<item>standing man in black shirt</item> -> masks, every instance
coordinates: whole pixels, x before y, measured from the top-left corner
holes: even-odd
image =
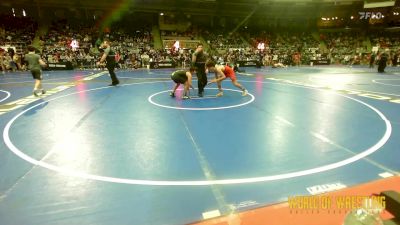
[[[204,93],[204,88],[207,84],[207,76],[205,70],[205,65],[207,58],[206,54],[203,51],[203,45],[199,42],[195,51],[192,56],[192,64],[196,69],[196,73],[198,80],[198,95],[199,97],[203,97]]]
[[[109,86],[115,86],[119,84],[119,81],[114,71],[116,64],[115,56],[117,55],[115,53],[112,49],[111,51],[110,41],[107,39],[106,38],[100,46],[100,48],[104,49],[104,52],[100,60],[97,64],[98,65],[99,65],[105,61],[106,61],[106,68],[108,69],[112,82]]]
[[[381,53],[378,65],[378,72],[380,73],[384,73],[385,67],[386,69],[387,62],[389,58],[389,56],[386,52],[382,52],[384,53]]]

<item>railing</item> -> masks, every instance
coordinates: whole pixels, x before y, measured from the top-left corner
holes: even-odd
[[[163,44],[164,48],[170,48],[174,45],[175,41],[179,41],[180,43],[180,48],[195,49],[198,43],[200,43],[200,41],[198,40],[163,40]]]
[[[161,39],[164,40],[181,40],[179,41],[184,40],[190,40],[193,38],[185,36],[179,36],[167,35],[163,36],[162,34]]]
[[[15,53],[19,54],[23,54],[24,52],[24,48],[26,48],[26,43],[24,42],[19,42],[7,41],[9,42],[4,42],[2,46],[1,47],[6,50],[8,49],[6,48],[14,48]]]

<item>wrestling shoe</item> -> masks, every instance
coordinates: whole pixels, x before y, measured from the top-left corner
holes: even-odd
[[[115,82],[113,82],[107,86],[116,86],[121,82],[117,81]]]

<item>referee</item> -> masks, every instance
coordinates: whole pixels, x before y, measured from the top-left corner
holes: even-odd
[[[192,64],[196,69],[196,73],[198,80],[198,95],[199,97],[203,97],[204,93],[204,88],[207,84],[207,76],[205,70],[205,65],[207,58],[206,54],[203,51],[203,46],[200,42],[192,56]]]
[[[119,84],[119,81],[114,71],[116,64],[115,56],[117,55],[115,53],[112,49],[111,51],[110,41],[106,39],[105,39],[101,45],[100,48],[104,49],[104,51],[103,55],[100,60],[97,64],[99,65],[106,61],[106,68],[108,69],[112,82],[109,86],[115,86]]]

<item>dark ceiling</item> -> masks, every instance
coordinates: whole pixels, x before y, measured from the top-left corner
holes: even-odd
[[[39,8],[43,11],[50,12],[59,10],[64,11],[67,16],[69,13],[83,15],[104,15],[122,8],[124,13],[128,15],[139,13],[159,13],[163,12],[166,16],[190,18],[193,15],[202,15],[216,18],[223,17],[228,20],[243,19],[251,16],[252,21],[265,20],[271,21],[276,20],[305,21],[323,17],[335,17],[348,18],[352,15],[358,15],[358,12],[363,11],[364,0],[1,0],[0,5],[0,10],[6,10],[9,12],[11,8],[24,9],[28,8],[35,10]],[[396,0],[396,6],[382,9],[377,9],[389,15],[391,10],[400,11],[400,0]],[[394,1],[392,0],[368,0],[369,2],[384,1]]]
[[[2,0],[0,6],[9,8],[12,7],[20,8],[25,7],[39,7],[42,9],[50,9],[59,8],[71,10],[97,10],[106,11],[122,5],[127,8],[131,12],[141,12],[158,13],[162,12],[172,14],[221,16],[244,17],[252,13],[256,16],[261,16],[275,18],[283,17],[288,18],[296,18],[300,17],[311,18],[318,17],[325,13],[334,11],[338,13],[362,8],[363,0],[118,0],[114,1],[110,0],[70,0],[66,1],[54,0]]]

